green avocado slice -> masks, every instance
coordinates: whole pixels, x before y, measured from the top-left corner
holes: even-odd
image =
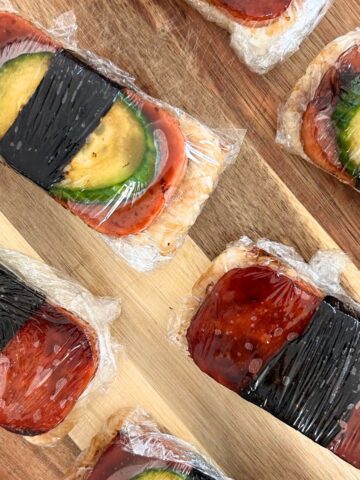
[[[10,127],[15,121],[23,107],[24,107],[36,90],[49,68],[50,62],[54,55],[47,52],[39,52],[41,53],[22,54],[11,60],[8,60],[0,69],[0,138],[2,138]]]
[[[64,172],[64,179],[50,190],[53,195],[62,200],[68,200],[83,203],[104,203],[116,197],[122,198],[127,201],[143,191],[151,182],[155,174],[157,155],[157,150],[153,135],[146,120],[139,109],[120,92],[109,112],[102,119],[99,125],[89,136],[86,143],[74,157]]]
[[[349,174],[357,178],[360,174],[360,74],[349,84],[348,89],[341,96],[332,117],[336,127],[337,137],[337,141],[339,149],[339,158],[341,163]]]
[[[188,478],[185,474],[178,473],[172,470],[154,469],[149,469],[135,476],[130,480],[185,480]]]

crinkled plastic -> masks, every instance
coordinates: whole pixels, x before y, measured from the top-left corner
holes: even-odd
[[[103,393],[117,371],[119,347],[110,337],[110,323],[120,315],[119,301],[106,298],[97,298],[84,288],[43,263],[11,250],[0,249],[0,426],[12,432],[23,435],[32,443],[43,444],[51,443],[65,436],[74,426],[86,410],[89,400]]]
[[[277,136],[277,142],[283,145],[289,150],[355,188],[360,190],[360,146],[359,142],[360,108],[360,30],[356,30],[336,39],[325,47],[309,66],[304,76],[299,80],[285,105],[280,109]]]
[[[155,480],[159,479],[180,480],[230,480],[210,460],[203,457],[188,443],[164,432],[159,427],[147,413],[140,408],[138,408],[130,412],[120,412],[109,419],[102,432],[93,438],[90,447],[80,455],[70,472],[66,475],[65,480],[110,480],[114,475],[122,480],[141,479]]]
[[[313,30],[325,14],[332,3],[332,0],[272,0],[268,1],[260,0],[255,1],[241,0],[230,1],[226,0],[185,0],[209,20],[216,23],[221,27],[229,31],[231,35],[231,46],[242,61],[252,70],[260,74],[264,74],[270,70],[277,64],[284,61],[298,49],[303,41]]]
[[[136,86],[132,77],[111,63],[77,47],[75,40],[76,22],[72,12],[61,15],[50,30],[41,29],[13,13],[2,10],[0,14],[0,88],[3,93],[0,100],[0,153],[6,163],[49,192],[52,197],[100,234],[112,248],[138,270],[151,270],[157,263],[169,258],[183,242],[185,236],[199,214],[204,203],[214,189],[221,171],[237,157],[244,131],[216,131],[208,128],[182,111],[150,97]]]
[[[190,297],[185,300],[170,325],[170,338],[188,353],[201,370],[245,399],[259,406],[360,469],[360,306],[344,292],[340,284],[340,275],[347,261],[346,255],[338,251],[319,251],[308,264],[292,248],[262,239],[256,244],[245,238],[230,246],[215,260],[194,286]]]

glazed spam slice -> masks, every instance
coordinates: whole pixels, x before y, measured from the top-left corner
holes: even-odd
[[[173,115],[150,100],[105,78],[78,58],[58,45],[31,24],[13,14],[0,13],[0,29],[3,33],[0,46],[0,154],[9,165],[45,189],[64,206],[83,219],[88,225],[102,233],[117,237],[142,231],[160,214],[183,177],[187,163],[184,137],[178,121]]]
[[[92,327],[69,311],[47,300],[44,294],[27,285],[18,275],[0,263],[0,426],[14,433],[34,437],[48,432],[54,429],[64,421],[97,372],[99,357],[97,337]]]
[[[112,479],[123,480],[226,480],[222,472],[212,465],[209,461],[198,454],[191,445],[161,430],[154,422],[148,414],[139,408],[130,413],[120,412],[109,418],[102,432],[93,438],[90,447],[80,455],[70,472],[65,476],[66,480],[108,480]]]
[[[327,296],[308,279],[280,260],[255,246],[238,245],[228,249],[214,261],[209,270],[202,276],[193,289],[193,298],[187,302],[180,335],[184,340],[190,355],[199,368],[220,383],[233,390],[245,399],[261,407],[321,445],[330,449],[356,467],[360,467],[360,428],[358,410],[360,398],[360,385],[358,373],[360,364],[360,321],[357,312],[332,296]]]
[[[281,115],[278,136],[279,141],[296,153],[354,188],[359,189],[360,168],[359,141],[360,109],[360,32],[355,31],[337,39],[330,43],[310,65],[304,77],[300,79],[285,106]]]

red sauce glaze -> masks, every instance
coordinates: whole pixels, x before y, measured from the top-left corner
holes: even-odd
[[[342,90],[346,89],[346,85],[349,80],[353,76],[360,73],[360,47],[355,46],[340,56],[336,64],[327,71],[318,87],[312,100],[308,105],[303,117],[301,132],[301,137],[304,150],[308,157],[321,167],[339,178],[348,182],[353,182],[352,177],[345,171],[343,165],[340,163],[337,143],[335,126],[332,120],[332,116],[340,97]]]
[[[78,319],[62,308],[44,304],[24,325],[0,353],[0,426],[18,434],[37,435],[51,430],[64,420],[95,374],[98,364],[96,340],[93,332],[87,331],[80,325]]]
[[[55,42],[47,35],[29,22],[15,14],[7,12],[0,13],[0,48],[17,41],[21,41],[30,39],[42,44],[51,45],[56,46]]]
[[[303,333],[322,300],[318,292],[309,285],[301,281],[294,281],[266,266],[253,266],[246,268],[235,268],[226,273],[215,285],[192,320],[187,333],[187,337],[190,354],[199,368],[220,383],[239,393],[252,381],[263,365],[287,343]]]
[[[357,404],[354,409],[348,422],[344,427],[344,429],[332,442],[328,448],[340,457],[354,466],[360,469],[360,404]]]
[[[146,470],[155,469],[163,469],[178,470],[185,474],[190,473],[191,468],[184,465],[180,466],[170,462],[166,462],[158,459],[134,454],[124,450],[124,441],[119,434],[104,452],[90,474],[87,480],[127,480],[132,479]],[[164,444],[164,449],[167,447]]]
[[[165,205],[180,183],[186,170],[187,160],[185,149],[185,141],[178,120],[170,113],[151,102],[143,100],[133,92],[127,91],[128,95],[138,106],[151,125],[152,130],[161,132],[162,142],[163,167],[157,179],[149,189],[139,199],[115,209],[114,205],[98,204],[83,204],[71,201],[61,200],[60,203],[74,214],[78,216],[91,227],[103,234],[118,237],[137,233],[147,228],[162,211]]]
[[[245,21],[261,21],[261,22],[274,19],[282,15],[290,5],[292,0],[208,0],[208,2],[216,6],[225,10],[235,18]]]

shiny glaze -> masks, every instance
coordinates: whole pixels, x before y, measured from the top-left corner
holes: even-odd
[[[226,10],[231,15],[237,19],[244,21],[261,22],[272,20],[282,15],[290,5],[292,0],[208,0],[208,2],[219,8]]]
[[[22,109],[15,121],[0,141],[0,153],[9,165],[39,185],[48,190],[56,183],[62,179],[64,170],[84,144],[89,135],[98,125],[101,119],[111,107],[117,96],[119,89],[66,51],[59,51],[51,60],[50,65],[38,88],[27,103]]]
[[[91,332],[80,326],[78,319],[66,310],[44,303],[17,332],[0,353],[0,425],[10,431],[28,435],[37,435],[51,430],[64,420],[95,374],[98,363],[96,342]]]
[[[317,291],[303,282],[293,280],[267,266],[254,266],[246,268],[235,268],[226,273],[214,286],[193,319],[187,333],[187,337],[190,353],[195,362],[202,370],[222,384],[233,390],[239,392],[249,384],[267,361],[281,349],[285,344],[303,333],[322,300]]]

